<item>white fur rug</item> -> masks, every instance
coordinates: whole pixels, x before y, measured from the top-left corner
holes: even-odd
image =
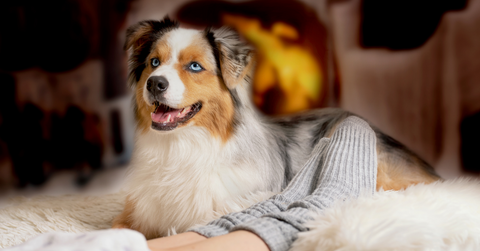
[[[362,197],[357,200],[340,203],[318,215],[314,221],[309,223],[311,231],[301,234],[294,244],[293,251],[314,250],[450,250],[480,250],[480,180],[459,179],[427,185],[418,185],[399,192],[381,191],[370,197]],[[38,234],[54,231],[72,232],[76,233],[109,228],[112,218],[122,211],[123,198],[119,193],[107,196],[86,198],[78,196],[48,197],[40,197],[33,199],[18,198],[7,208],[0,210],[0,249],[21,243]]]
[[[458,179],[426,185],[417,185],[400,192],[386,191],[377,192],[373,197],[364,197],[357,200],[338,204],[318,215],[314,221],[308,224],[311,231],[302,233],[294,244],[292,251],[309,250],[320,250],[324,251],[335,250],[359,250],[380,251],[409,250],[413,251],[440,250],[480,250],[480,180]]]
[[[46,233],[55,231],[77,233],[110,228],[113,218],[123,210],[124,198],[121,194],[112,194],[107,196],[97,197],[69,196],[52,197],[46,196],[29,199],[21,197],[12,200],[12,204],[5,208],[0,210],[0,248],[4,248],[16,245],[24,242],[29,239],[42,233]]]

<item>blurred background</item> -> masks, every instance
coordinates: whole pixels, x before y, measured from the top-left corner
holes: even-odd
[[[144,19],[161,19],[166,15],[181,21],[183,26],[198,28],[228,24],[236,29],[257,48],[257,61],[253,98],[259,108],[270,117],[318,107],[340,107],[360,115],[419,154],[447,179],[465,175],[476,176],[480,173],[480,88],[480,0],[303,0],[224,1],[206,0],[199,1],[179,0],[63,0],[43,1],[28,0],[1,4],[0,13],[0,208],[11,196],[56,195],[68,193],[96,194],[116,192],[121,188],[133,147],[135,125],[131,102],[131,91],[127,84],[127,54],[123,49],[126,28]]]

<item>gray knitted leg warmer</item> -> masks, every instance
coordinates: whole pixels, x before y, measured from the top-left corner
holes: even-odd
[[[272,251],[286,251],[296,239],[299,232],[308,231],[304,224],[307,220],[312,220],[311,211],[317,211],[330,206],[338,199],[356,198],[362,193],[373,194],[375,190],[377,169],[376,150],[376,140],[375,133],[364,120],[353,116],[344,120],[337,128],[331,139],[325,154],[325,162],[321,168],[318,186],[312,194],[291,204],[286,211],[268,213],[259,218],[245,222],[234,227],[229,231],[244,230],[251,231],[263,239]]]

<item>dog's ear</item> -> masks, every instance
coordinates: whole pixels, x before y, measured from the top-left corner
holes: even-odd
[[[167,15],[162,21],[148,20],[139,22],[127,29],[124,49],[130,51],[129,62],[130,64],[129,81],[133,86],[140,78],[142,73],[145,68],[145,62],[151,50],[152,45],[165,33],[171,30],[179,27],[178,23],[171,20]]]
[[[253,64],[253,50],[251,46],[244,41],[241,40],[238,34],[230,28],[223,27],[217,30],[213,30],[209,28],[205,29],[206,36],[212,47],[217,61],[217,67],[220,69],[224,82],[229,89],[234,89],[246,76],[251,69]]]

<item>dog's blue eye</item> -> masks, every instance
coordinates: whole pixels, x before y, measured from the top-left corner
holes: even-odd
[[[189,67],[190,70],[194,72],[198,72],[204,69],[202,67],[200,64],[193,62],[195,63],[191,63]]]
[[[160,61],[156,58],[153,58],[151,61],[151,65],[154,67],[156,67],[160,65]]]

